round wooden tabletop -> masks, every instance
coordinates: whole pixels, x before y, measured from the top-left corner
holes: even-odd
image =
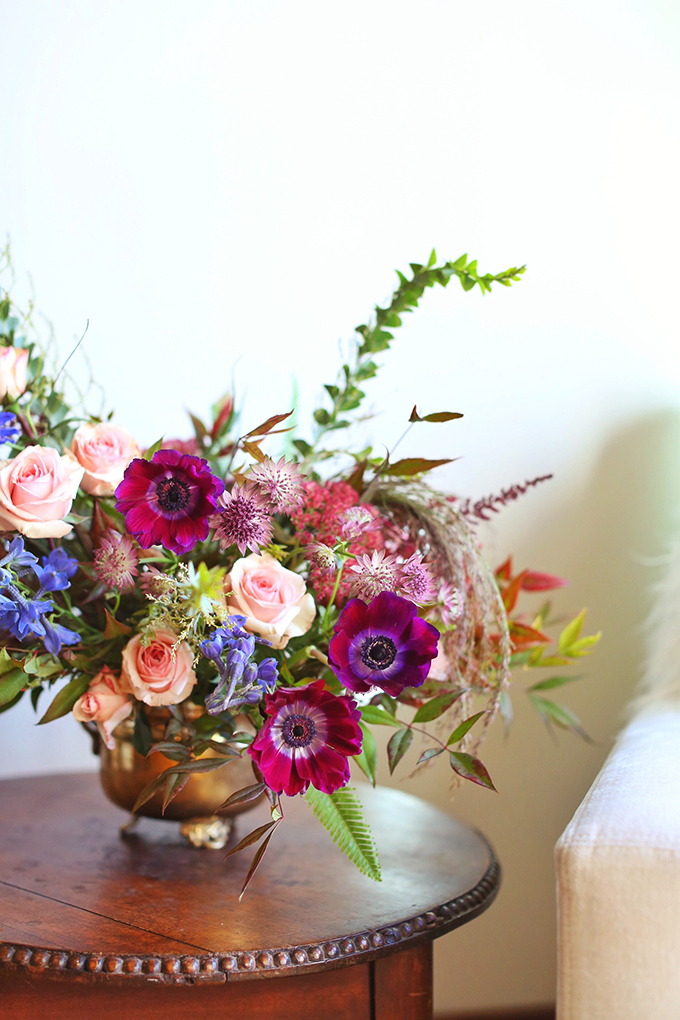
[[[0,965],[72,973],[87,981],[87,975],[139,975],[166,982],[222,981],[327,970],[369,960],[441,935],[485,911],[496,894],[501,873],[491,848],[481,835],[417,798],[391,789],[358,788],[381,856],[383,879],[379,884],[360,874],[337,848],[300,797],[285,802],[286,816],[241,903],[237,899],[254,850],[249,849],[225,860],[223,851],[193,849],[180,838],[177,824],[143,819],[135,832],[123,840],[118,829],[127,817],[105,799],[94,774],[11,779],[0,784]],[[238,818],[238,839],[269,818],[266,805]]]

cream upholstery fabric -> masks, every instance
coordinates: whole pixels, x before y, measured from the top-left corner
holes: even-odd
[[[556,863],[558,887],[558,1020],[680,1020],[680,708],[659,707],[659,711],[639,717],[624,729],[605,765],[556,846]]]

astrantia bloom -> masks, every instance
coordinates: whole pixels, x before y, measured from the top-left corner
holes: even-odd
[[[352,598],[360,598],[368,601],[382,592],[394,592],[400,583],[402,571],[401,566],[395,555],[385,553],[384,548],[373,552],[372,556],[365,554],[356,557],[356,562],[351,568],[357,575],[352,581],[350,592]]]
[[[438,630],[418,617],[414,603],[389,592],[382,592],[367,605],[360,599],[350,599],[340,615],[329,646],[329,664],[346,688],[356,692],[365,692],[375,685],[396,698],[405,687],[421,686],[427,676],[430,664],[437,654]]]
[[[324,680],[319,680],[305,687],[289,689],[281,688],[265,698],[267,720],[252,745],[247,748],[271,790],[292,796],[306,790],[310,784],[320,791],[329,794],[346,785],[350,777],[348,757],[360,754],[362,738],[359,722],[360,714],[352,699],[333,695],[324,690]]]
[[[136,457],[126,469],[123,480],[116,489],[117,510],[125,515],[126,527],[144,549],[159,544],[179,554],[189,551],[200,541],[206,540],[209,533],[208,517],[215,510],[217,499],[224,487],[223,482],[212,474],[207,462],[203,459],[173,450],[156,451],[150,462]]]
[[[304,503],[303,477],[297,464],[293,462],[287,462],[283,456],[276,463],[272,458],[265,456],[262,462],[252,467],[248,473],[248,480],[252,480],[271,502],[276,512],[288,513]]]
[[[428,565],[423,562],[421,553],[415,553],[402,564],[402,574],[397,589],[397,593],[409,599],[418,605],[427,605],[436,601],[437,593],[434,579]]]
[[[220,541],[221,550],[224,550],[235,544],[243,557],[247,549],[259,554],[260,547],[270,543],[272,535],[272,526],[270,512],[271,504],[255,485],[248,482],[241,486],[235,483],[230,492],[224,494],[220,497],[217,511],[210,516],[209,525],[215,530],[214,538]]]
[[[123,592],[131,590],[134,586],[134,578],[138,573],[138,554],[133,541],[129,535],[122,535],[114,531],[108,531],[102,537],[98,547],[94,554],[94,568],[97,578],[108,587]]]

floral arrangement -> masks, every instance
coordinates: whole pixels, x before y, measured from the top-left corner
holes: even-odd
[[[173,762],[140,796],[136,809],[161,788],[167,805],[193,773],[228,766],[235,756],[251,756],[255,782],[229,799],[232,804],[269,797],[272,820],[244,838],[231,853],[260,841],[246,885],[283,817],[282,797],[303,794],[338,844],[367,875],[380,879],[379,857],[349,778],[351,758],[375,784],[376,748],[372,724],[393,729],[387,748],[390,772],[407,756],[420,768],[444,757],[456,778],[495,788],[477,753],[485,732],[499,712],[510,721],[510,669],[566,666],[589,652],[599,636],[582,636],[583,612],[561,629],[556,648],[548,634],[549,603],[528,616],[516,607],[521,592],[539,593],[565,584],[562,579],[530,570],[514,571],[510,558],[494,572],[482,556],[477,524],[546,478],[538,478],[477,502],[437,492],[423,479],[444,461],[344,449],[340,440],[364,399],[362,387],[378,370],[377,356],[389,348],[402,315],[416,307],[426,288],[457,278],[466,292],[519,281],[524,267],[481,276],[466,256],[438,266],[434,251],[427,265],[412,264],[385,308],[377,307],[372,322],[358,327],[350,356],[314,416],[311,438],[293,437],[285,411],[243,431],[231,393],[216,403],[208,424],[192,415],[194,435],[181,440],[161,440],[144,451],[125,427],[87,413],[65,396],[66,373],[50,370],[31,317],[18,312],[7,293],[0,294],[0,440],[7,452],[0,473],[0,712],[10,708],[28,693],[36,709],[44,691],[62,681],[40,723],[71,713],[110,746],[122,720],[134,720],[134,746],[143,756],[163,752]],[[583,733],[576,717],[545,694],[572,678],[558,675],[532,684],[528,694],[546,723]],[[407,425],[457,420],[459,412],[419,413],[414,406]],[[153,742],[149,716],[160,713],[165,720],[164,740]],[[284,445],[274,456],[261,448],[276,435]],[[187,715],[187,703],[205,710]],[[409,749],[419,735],[418,758]]]

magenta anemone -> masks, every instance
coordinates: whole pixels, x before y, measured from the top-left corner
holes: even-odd
[[[360,713],[351,698],[333,695],[324,689],[324,681],[320,680],[300,688],[280,688],[274,693],[265,697],[267,720],[248,751],[260,770],[266,783],[273,791],[293,796],[306,790],[310,784],[320,791],[329,794],[346,785],[350,777],[348,758],[361,752],[362,734],[359,724]]]
[[[329,662],[335,674],[345,687],[355,692],[366,692],[372,687],[378,687],[395,698],[407,687],[421,686],[428,674],[431,661],[436,657],[439,632],[435,627],[418,617],[415,603],[389,592],[382,591],[367,605],[359,598],[351,599],[342,610],[329,645]]]
[[[214,512],[218,498],[224,488],[223,482],[212,474],[206,460],[174,450],[160,450],[155,453],[150,461],[139,458],[133,459],[125,471],[123,480],[116,490],[117,510],[125,515],[126,527],[144,549],[159,544],[179,555],[190,550],[199,542],[207,539],[209,532],[208,517]]]

